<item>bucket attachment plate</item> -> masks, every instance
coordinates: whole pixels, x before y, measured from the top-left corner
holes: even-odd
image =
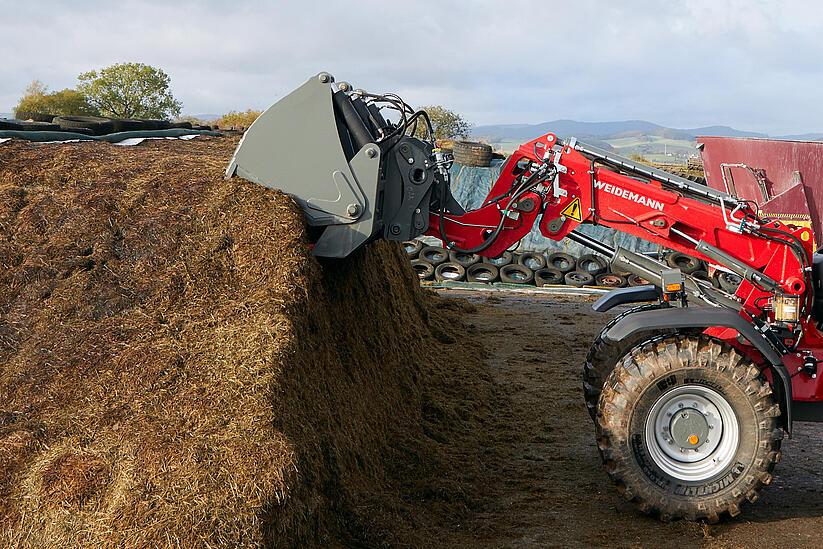
[[[341,140],[341,132],[333,103],[333,77],[326,73],[320,73],[267,109],[249,128],[243,137],[226,171],[227,178],[235,175],[269,188],[279,189],[293,197],[303,210],[310,226],[327,227],[315,245],[314,254],[327,257],[345,257],[372,237],[376,229],[374,213],[382,151],[375,144],[366,144],[348,161]]]

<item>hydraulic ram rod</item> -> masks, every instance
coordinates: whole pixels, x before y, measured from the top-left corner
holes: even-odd
[[[609,246],[581,233],[572,230],[567,236],[570,240],[574,241],[595,251],[602,254],[610,259],[615,255],[615,250]]]

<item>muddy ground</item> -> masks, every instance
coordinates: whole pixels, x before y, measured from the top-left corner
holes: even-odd
[[[609,317],[591,311],[589,298],[475,292],[441,291],[444,297],[468,299],[477,309],[465,318],[477,331],[487,350],[487,364],[503,396],[497,416],[479,437],[484,448],[478,467],[483,471],[482,496],[472,511],[453,518],[441,516],[437,528],[427,529],[431,546],[540,547],[695,547],[716,548],[739,547],[820,547],[823,525],[823,425],[797,423],[794,438],[784,442],[784,459],[778,466],[774,484],[766,489],[758,502],[745,508],[742,516],[713,526],[681,521],[666,523],[639,514],[616,493],[601,466],[594,442],[593,428],[581,396],[579,370],[590,342]],[[467,483],[466,490],[478,489]]]

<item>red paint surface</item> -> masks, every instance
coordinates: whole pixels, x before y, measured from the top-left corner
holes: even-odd
[[[823,210],[823,142],[783,141],[766,139],[715,137],[697,137],[698,143],[703,145],[702,155],[708,184],[719,190],[726,190],[721,173],[721,164],[745,164],[754,169],[764,170],[765,186],[772,199],[766,201],[755,179],[747,169],[731,168],[738,196],[755,201],[759,204],[765,214],[777,216],[786,223],[799,222],[802,226],[804,220],[811,223],[817,244],[823,243],[823,226],[820,221]],[[794,172],[799,172],[802,183],[799,187]]]

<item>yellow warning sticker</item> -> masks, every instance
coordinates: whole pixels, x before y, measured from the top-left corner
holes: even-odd
[[[582,222],[582,215],[581,202],[579,197],[577,197],[568,205],[561,211],[561,215],[565,216],[578,222]]]

